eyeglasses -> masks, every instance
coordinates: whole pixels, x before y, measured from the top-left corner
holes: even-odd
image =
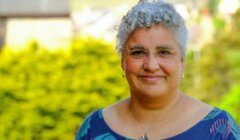
[[[124,53],[125,51],[126,53],[130,58],[138,60],[144,59],[150,56],[150,51],[146,50],[147,49],[138,48],[134,48],[132,49],[124,49]],[[165,58],[170,56],[174,54],[174,50],[173,50],[169,48],[161,48],[157,49],[157,50],[153,52],[154,56],[159,57]]]

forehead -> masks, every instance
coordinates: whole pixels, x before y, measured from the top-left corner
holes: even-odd
[[[125,47],[129,48],[136,46],[140,46],[146,48],[155,48],[161,46],[167,46],[175,48],[179,48],[171,30],[166,27],[162,24],[154,24],[149,28],[143,27],[145,28],[138,28],[131,34],[126,42]]]

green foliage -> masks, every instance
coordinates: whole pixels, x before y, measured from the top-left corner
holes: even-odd
[[[223,109],[227,110],[232,113],[231,114],[238,122],[239,124],[240,122],[240,100],[239,102],[240,94],[240,85],[234,85],[230,91],[223,97],[223,100],[220,106]]]
[[[90,39],[77,39],[71,48],[66,52],[50,52],[39,48],[37,43],[32,43],[28,49],[18,52],[14,52],[5,48],[0,55],[0,113],[0,136],[2,140],[6,140],[10,139],[15,140],[21,139],[30,140],[46,139],[50,140],[59,139],[73,139],[74,134],[80,123],[91,111],[113,103],[127,95],[128,92],[126,84],[122,79],[119,58],[111,44],[105,44],[101,41]]]
[[[210,13],[213,15],[215,15],[217,13],[218,7],[220,0],[208,0],[207,3],[206,3]]]
[[[201,93],[207,93],[203,99],[204,100],[208,102],[216,102],[220,100],[225,93],[225,92],[229,90],[231,85],[231,80],[229,76],[230,67],[229,67],[226,55],[226,53],[222,53],[228,51],[223,46],[219,46],[220,42],[215,42],[205,46],[205,47],[202,51],[202,57],[199,61],[199,72],[201,76],[201,85],[200,83],[201,89]]]
[[[217,33],[223,32],[221,31],[225,28],[226,24],[225,20],[220,17],[213,17],[213,24]]]
[[[0,52],[0,136],[1,140],[36,140],[45,139],[50,140],[63,139],[61,140],[73,139],[75,132],[84,118],[93,110],[109,105],[123,98],[128,95],[128,90],[126,82],[121,76],[120,59],[112,45],[103,43],[105,42],[88,38],[86,39],[74,39],[72,47],[65,51],[50,52],[40,48],[35,41],[25,50],[17,52],[12,51],[6,48]],[[238,35],[240,31],[240,12],[237,12],[234,16],[231,26],[227,26],[222,32],[217,32],[214,40],[203,47],[201,52],[189,51],[186,60],[186,70],[185,77],[180,88],[186,93],[226,110],[240,123],[240,117],[239,113],[240,107],[240,60],[240,36]],[[219,22],[219,28],[224,27]]]
[[[236,118],[238,123],[240,123],[239,114],[240,100],[240,92],[239,88],[240,78],[240,42],[240,38],[239,34],[240,30],[240,10],[235,14],[233,15],[232,22],[216,33],[213,40],[204,46],[200,52],[193,52],[193,56],[200,55],[199,59],[195,59],[192,57],[190,61],[194,64],[189,64],[187,71],[187,75],[194,77],[186,80],[193,81],[194,88],[186,91],[191,92],[202,100],[213,105],[222,107],[225,109]],[[189,74],[188,68],[192,69]]]

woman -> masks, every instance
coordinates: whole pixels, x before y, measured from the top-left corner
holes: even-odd
[[[127,13],[123,18],[119,28],[117,37],[118,39],[117,49],[121,55],[121,65],[124,75],[128,82],[130,90],[130,97],[111,106],[95,111],[87,117],[77,133],[76,140],[123,140],[127,139],[152,140],[166,139],[173,140],[185,140],[189,139],[212,140],[219,139],[230,140],[240,139],[240,133],[239,128],[230,115],[224,111],[182,94],[179,89],[179,85],[181,81],[185,65],[185,59],[187,36],[187,30],[183,19],[175,10],[172,5],[163,2],[159,0],[149,2],[142,0]]]

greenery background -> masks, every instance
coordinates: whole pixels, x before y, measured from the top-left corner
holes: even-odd
[[[128,96],[128,88],[126,82],[121,76],[120,59],[114,48],[114,44],[108,44],[103,41],[90,38],[79,38],[72,41],[72,47],[67,51],[63,51],[51,52],[40,47],[37,42],[33,42],[24,50],[17,52],[4,48],[0,53],[0,136],[1,140],[46,140],[60,140],[73,139],[76,131],[83,120],[91,111],[111,104]],[[216,18],[215,23],[216,28],[222,29],[216,31],[215,39],[203,46],[199,53],[189,49],[187,56],[187,66],[185,76],[180,88],[187,94],[193,96],[206,102],[212,105],[227,110],[240,124],[240,35],[240,10],[232,18],[232,22],[226,26],[223,21]],[[199,59],[195,58],[200,55]]]

